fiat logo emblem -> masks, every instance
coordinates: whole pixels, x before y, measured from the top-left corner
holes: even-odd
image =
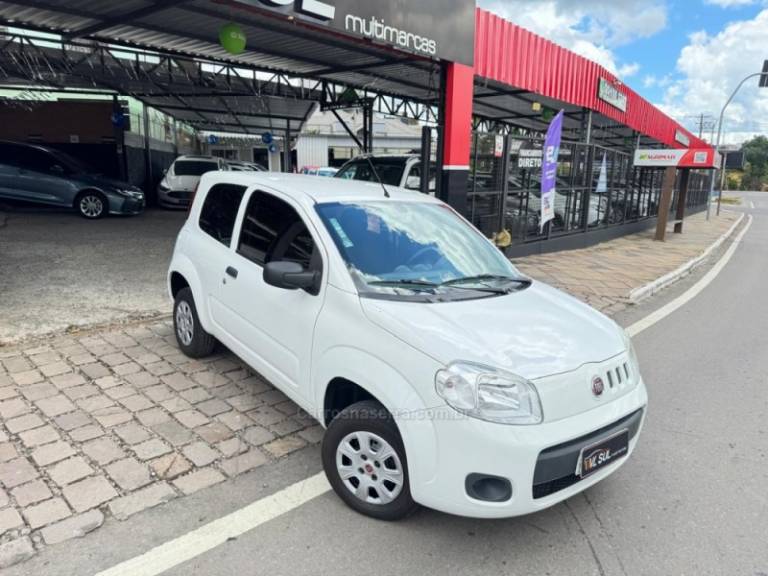
[[[595,397],[600,397],[603,393],[605,388],[603,380],[599,376],[595,376],[592,380],[592,392]]]

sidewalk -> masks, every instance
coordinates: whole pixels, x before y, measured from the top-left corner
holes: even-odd
[[[724,212],[707,223],[704,212],[686,219],[684,233],[680,235],[669,232],[664,243],[653,241],[655,228],[600,244],[589,248],[534,256],[514,260],[515,265],[524,273],[534,278],[548,283],[573,295],[609,315],[615,314],[629,306],[629,293],[671,272],[696,257],[728,231],[741,215],[733,212]]]
[[[188,359],[177,350],[170,321],[165,320],[78,334],[69,334],[0,348],[0,568],[30,557],[37,549],[73,538],[98,528],[109,516],[119,520],[174,498],[181,497],[274,461],[321,439],[323,429],[284,396],[226,351],[203,362]],[[728,213],[708,225],[701,215],[690,219],[685,236],[670,235],[668,243],[654,243],[651,231],[583,250],[526,258],[516,262],[523,272],[562,288],[611,314],[626,306],[628,291],[671,271],[702,252],[734,224],[738,215]]]

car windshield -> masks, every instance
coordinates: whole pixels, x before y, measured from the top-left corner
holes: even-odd
[[[392,158],[370,158],[370,160],[360,160],[349,163],[336,173],[335,177],[360,181],[377,182],[380,180],[385,184],[395,186],[400,186],[406,162],[402,159]],[[376,174],[372,169],[371,165],[375,166]]]
[[[173,169],[176,176],[201,176],[206,173],[219,170],[218,163],[209,161],[196,161],[186,160],[176,162]]]
[[[450,207],[436,203],[404,202],[392,201],[377,201],[328,203],[317,205],[317,211],[345,261],[362,295],[376,297],[421,296],[426,301],[475,298],[508,293],[511,285],[521,286],[527,282],[509,261],[474,228],[456,215]]]

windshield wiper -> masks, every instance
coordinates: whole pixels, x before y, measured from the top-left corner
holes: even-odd
[[[393,287],[398,287],[402,286],[410,288],[437,288],[441,285],[431,282],[413,279],[398,279],[396,280],[385,280],[368,282],[368,284],[372,286]]]
[[[453,279],[442,283],[441,286],[459,287],[460,284],[483,283],[490,281],[498,281],[508,283],[515,283],[520,284],[521,288],[525,288],[531,285],[532,281],[526,278],[520,277],[514,277],[499,275],[486,274]],[[507,293],[510,291],[505,288],[494,288],[484,283],[485,290],[500,293]]]

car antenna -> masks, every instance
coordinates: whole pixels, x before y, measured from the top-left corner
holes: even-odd
[[[384,191],[385,198],[391,198],[390,194],[383,182],[376,168],[369,155],[366,155],[365,157],[368,163],[372,170],[372,171],[378,182]]]

